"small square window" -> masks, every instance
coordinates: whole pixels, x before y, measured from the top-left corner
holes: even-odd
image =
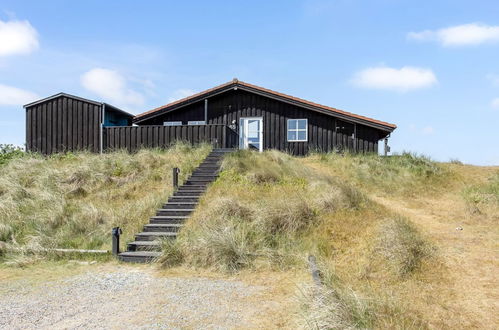
[[[164,122],[164,126],[181,126],[182,124],[182,122],[180,121],[170,121],[168,122]]]
[[[308,120],[306,119],[288,119],[287,124],[287,140],[290,142],[306,142],[308,139]]]

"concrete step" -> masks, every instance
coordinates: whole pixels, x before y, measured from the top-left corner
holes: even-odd
[[[204,191],[207,189],[208,185],[212,183],[214,181],[188,181],[190,180],[186,181],[182,187],[182,189],[177,189],[181,191],[186,190],[200,190]]]
[[[178,203],[176,202],[183,203],[193,203],[197,204],[199,200],[199,198],[198,197],[180,196],[174,196],[176,197],[171,197],[168,199],[168,203]]]
[[[138,241],[153,241],[161,239],[172,238],[177,236],[177,232],[142,232],[135,235],[135,240]]]
[[[201,176],[205,175],[218,176],[219,174],[219,170],[209,169],[203,169],[199,170],[194,170],[191,175],[192,176]]]
[[[127,244],[127,249],[129,252],[136,251],[161,251],[161,243],[158,241],[134,241]]]
[[[218,176],[219,175],[207,174],[203,173],[201,174],[194,174],[190,176],[188,180],[195,181],[210,181],[208,180],[214,181]]]
[[[181,196],[182,196],[198,197],[204,193],[204,191],[196,190],[198,191],[192,190],[185,190],[181,191],[178,191],[174,193],[174,197]]]
[[[195,209],[158,209],[156,215],[159,216],[187,216],[191,214],[194,210]]]
[[[153,224],[149,223],[151,224],[146,224],[144,227],[144,232],[178,232],[183,226],[183,224]]]
[[[220,166],[219,165],[205,164],[201,164],[200,166],[195,169],[196,170],[212,170],[216,171],[220,170]]]
[[[186,221],[189,217],[190,216],[154,216],[150,218],[150,223],[153,224],[180,224]]]
[[[134,252],[124,252],[119,254],[118,256],[119,260],[126,262],[142,263],[146,263],[151,262],[155,259],[161,256],[161,252],[153,251],[136,251]]]
[[[197,179],[191,180],[191,178],[184,182],[183,186],[190,186],[194,185],[199,186],[206,186],[215,181],[214,179]]]
[[[191,209],[191,210],[195,209],[198,204],[197,202],[180,202],[182,201],[173,202],[169,201],[168,203],[164,204],[163,203],[162,209]]]

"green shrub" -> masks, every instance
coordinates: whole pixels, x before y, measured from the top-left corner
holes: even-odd
[[[7,164],[10,160],[23,157],[25,154],[24,150],[21,147],[10,144],[0,144],[0,166]]]

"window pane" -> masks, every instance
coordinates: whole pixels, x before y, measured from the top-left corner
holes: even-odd
[[[302,119],[298,120],[298,129],[305,129],[307,125],[307,119]]]
[[[288,120],[288,130],[291,129],[296,129],[297,127],[297,120]]]
[[[288,141],[296,140],[296,131],[288,131]]]
[[[164,122],[164,126],[178,126],[182,125],[182,122],[180,121],[172,121],[170,122]]]
[[[248,131],[259,131],[259,125],[260,121],[258,120],[249,120],[248,123]]]
[[[298,140],[303,141],[307,140],[306,132],[304,131],[298,131]]]

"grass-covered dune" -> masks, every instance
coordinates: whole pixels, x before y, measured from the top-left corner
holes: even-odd
[[[181,179],[187,176],[209,152],[210,146],[203,146],[195,148],[182,144],[178,144],[167,150],[143,150],[135,154],[123,152],[114,152],[101,155],[88,153],[63,154],[46,157],[29,154],[20,154],[16,153],[16,157],[9,157],[0,168],[0,242],[3,246],[34,249],[47,248],[110,249],[110,231],[112,227],[119,226],[123,228],[125,240],[129,240],[138,232],[154,211],[172,193],[171,175],[173,167],[179,167],[181,171]]]
[[[470,181],[468,170],[469,166],[437,163],[426,157],[407,153],[387,158],[375,155],[327,154],[313,154],[305,158],[295,158],[277,151],[256,152],[240,151],[226,157],[221,176],[209,190],[177,241],[164,243],[163,265],[168,267],[180,265],[213,269],[231,273],[246,269],[257,271],[264,269],[308,271],[307,255],[316,255],[326,285],[321,288],[301,289],[303,325],[312,328],[411,328],[442,327],[456,325],[463,320],[449,318],[452,312],[464,311],[451,303],[455,297],[454,280],[446,262],[448,241],[440,242],[432,234],[432,224],[427,225],[399,206],[407,204],[417,209],[423,203],[452,199],[456,210],[463,209],[459,224],[472,226],[497,216],[497,203],[496,176],[492,175],[489,182],[482,183],[483,175]],[[446,217],[434,220],[434,224],[444,225],[450,234],[455,234],[455,225]],[[469,212],[475,208],[481,211]]]
[[[295,274],[297,301],[289,311],[304,328],[332,329],[359,328],[495,328],[494,292],[497,282],[497,242],[499,238],[499,168],[470,166],[457,163],[437,163],[426,157],[407,153],[390,157],[367,155],[315,153],[301,159],[276,151],[256,152],[238,151],[226,156],[220,177],[210,187],[176,241],[163,241],[163,255],[156,266],[179,272],[215,272],[229,276],[241,274]],[[168,150],[144,150],[134,154],[117,152],[101,155],[82,153],[41,157],[16,151],[0,158],[0,253],[5,261],[16,260],[16,254],[8,247],[108,249],[110,244],[110,229],[117,225],[124,229],[124,240],[128,242],[172,192],[171,169],[176,166],[181,168],[181,180],[209,153],[209,146],[192,147],[179,144]],[[307,261],[309,255],[315,255],[324,283],[322,287],[312,286]]]

